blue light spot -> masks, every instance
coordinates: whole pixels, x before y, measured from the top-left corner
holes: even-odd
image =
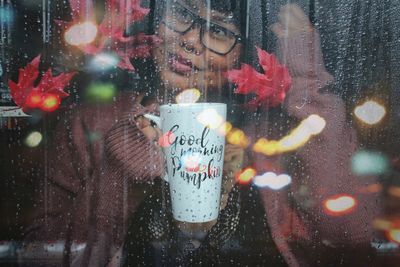
[[[14,10],[9,6],[2,6],[4,7],[0,7],[0,24],[11,24],[14,20]]]
[[[388,170],[389,166],[389,161],[387,157],[383,154],[378,152],[368,151],[359,151],[353,155],[351,162],[352,172],[357,175],[379,175],[384,174]]]

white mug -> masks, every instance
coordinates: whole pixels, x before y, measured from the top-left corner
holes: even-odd
[[[143,115],[157,124],[163,133],[162,144],[166,165],[166,179],[169,183],[173,217],[179,221],[195,223],[206,222],[217,219],[219,213],[225,144],[225,136],[218,130],[226,120],[226,104],[218,103],[187,103],[183,104],[169,104],[160,106],[160,117],[149,114]]]

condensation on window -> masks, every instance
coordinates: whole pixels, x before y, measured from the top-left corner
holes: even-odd
[[[397,266],[400,248],[400,154],[398,126],[400,122],[400,68],[400,2],[393,0],[280,1],[260,0],[0,0],[0,197],[0,266],[154,266],[188,266],[192,265],[239,266]]]

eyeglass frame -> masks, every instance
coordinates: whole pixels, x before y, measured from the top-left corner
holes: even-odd
[[[193,20],[190,26],[184,31],[179,31],[170,27],[165,21],[165,18],[160,21],[169,29],[173,31],[182,35],[186,34],[188,32],[194,28],[194,26],[198,24],[200,27],[200,41],[203,46],[209,50],[219,55],[223,56],[228,54],[234,49],[237,44],[237,43],[241,43],[244,39],[242,35],[238,34],[233,31],[226,28],[216,23],[209,21],[194,13],[183,5],[176,3],[177,4],[181,6],[183,8],[192,16]],[[204,30],[203,26],[208,23],[208,22],[221,28],[222,28],[231,34],[235,37],[235,41],[232,45],[232,46],[227,52],[223,53],[214,50],[205,45],[203,41]]]

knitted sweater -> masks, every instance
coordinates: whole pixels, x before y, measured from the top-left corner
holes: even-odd
[[[83,266],[105,266],[123,241],[128,219],[134,212],[155,179],[159,179],[163,170],[161,153],[137,128],[134,121],[135,116],[146,113],[146,109],[135,102],[132,95],[122,94],[109,104],[89,105],[77,109],[60,121],[53,143],[49,147],[49,159],[48,174],[39,188],[35,220],[27,232],[27,240],[66,240],[67,246],[73,242],[86,242],[87,246],[79,264]],[[300,120],[312,114],[318,114],[328,123],[322,133],[291,155],[301,167],[292,173],[292,183],[288,189],[276,191],[265,188],[259,189],[273,240],[289,266],[309,266],[307,254],[317,254],[320,247],[328,247],[368,245],[373,234],[370,224],[380,207],[378,196],[371,193],[362,193],[361,187],[374,182],[374,177],[354,177],[350,170],[350,158],[357,148],[357,139],[355,133],[346,122],[345,106],[340,98],[323,91],[333,78],[324,69],[318,33],[304,33],[293,36],[290,40],[279,40],[281,59],[289,68],[293,79],[293,84],[283,106],[291,117]],[[356,198],[358,203],[353,212],[342,216],[332,216],[325,213],[322,202],[325,198],[341,194],[349,194]],[[271,125],[262,117],[257,121],[251,121],[244,129],[252,141],[266,136]],[[255,166],[260,174],[268,170],[264,162],[271,162],[275,166],[281,166],[282,157],[268,157],[249,151],[249,162]],[[66,255],[70,253],[67,248]]]

